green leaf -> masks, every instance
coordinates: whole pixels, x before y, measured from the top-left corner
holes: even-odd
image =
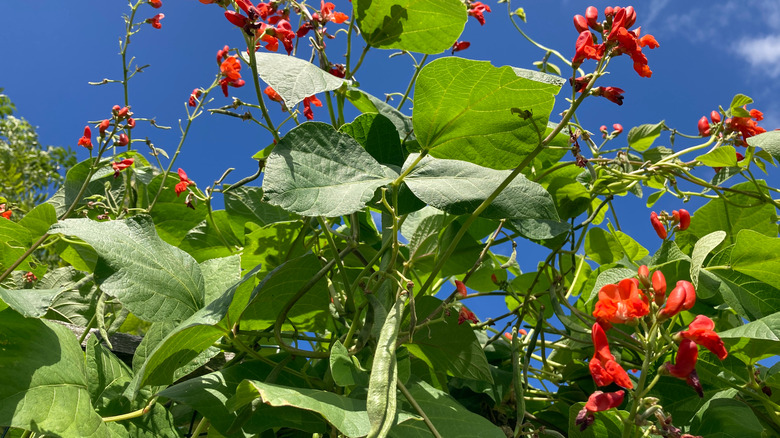
[[[216,326],[227,315],[238,289],[245,283],[252,280],[259,268],[249,272],[239,281],[226,290],[220,297],[211,302],[166,334],[164,326],[160,327],[155,338],[164,337],[157,343],[150,342],[142,350],[147,356],[139,367],[134,360],[135,376],[125,394],[132,400],[143,385],[168,385],[181,375],[179,369],[193,362],[202,364],[220,351],[215,348],[210,348],[214,342],[227,333],[229,328]],[[229,319],[224,326],[231,327],[234,322]]]
[[[765,358],[773,356],[780,355],[780,312],[778,312],[741,326],[719,333],[719,335],[726,345],[728,352],[747,364],[751,365]]]
[[[734,270],[761,280],[775,288],[780,288],[780,238],[774,237],[768,237],[760,233],[750,230],[742,230],[737,235],[737,241],[731,253],[731,265]]]
[[[248,330],[264,330],[273,325],[280,313],[288,302],[321,268],[320,262],[311,252],[300,257],[285,262],[264,277],[262,281],[255,290],[253,298],[244,311],[241,317],[241,328]],[[311,330],[324,328],[325,321],[328,314],[328,306],[330,298],[325,279],[320,279],[303,297],[299,299],[289,312],[287,316],[287,321],[284,325],[285,329]]]
[[[86,351],[86,373],[90,397],[96,409],[100,411],[119,398],[133,377],[132,372],[128,366],[120,360],[108,349],[99,343],[97,337],[91,335],[87,342]]]
[[[377,113],[387,117],[392,122],[396,129],[400,138],[405,141],[410,141],[416,138],[413,132],[413,126],[411,118],[405,115],[392,106],[380,99],[357,88],[349,88],[347,92],[347,97],[354,106],[364,114]]]
[[[592,228],[588,233],[585,240],[585,246],[586,254],[598,263],[603,265],[617,262],[626,257],[631,260],[639,260],[648,255],[648,251],[632,238],[626,234],[619,231],[614,231],[615,235],[601,228]]]
[[[19,223],[14,222],[10,220],[0,221],[0,242],[3,242],[13,247],[25,248],[29,248],[32,242],[32,238],[29,231]]]
[[[248,225],[245,237],[245,245],[241,257],[242,269],[250,269],[261,264],[264,272],[270,272],[284,262],[286,258],[293,258],[301,256],[306,251],[303,245],[292,246],[303,225],[303,221],[292,221],[273,223],[256,229]]]
[[[416,165],[404,180],[412,192],[424,202],[434,207],[452,214],[459,215],[470,214],[510,175],[511,171],[501,171],[487,168],[463,161],[425,157]],[[529,180],[523,175],[518,175],[496,198],[480,216],[495,219],[535,219],[560,221],[551,196],[542,186]],[[417,159],[418,155],[414,154],[407,159],[406,168]]]
[[[338,339],[333,345],[331,349],[329,362],[332,375],[335,383],[340,386],[344,387],[356,385],[367,386],[369,381],[367,372],[361,366],[356,357],[349,355],[347,350]]]
[[[357,0],[352,4],[359,29],[368,45],[379,48],[403,50],[428,54],[437,54],[451,48],[463,31],[467,18],[466,9],[461,1],[453,0]]]
[[[660,135],[662,131],[666,126],[664,120],[656,124],[644,124],[631,128],[628,134],[627,139],[629,146],[635,150],[641,152],[646,151]]]
[[[737,165],[736,149],[732,146],[721,146],[714,150],[703,155],[697,157],[695,158],[705,166],[716,167],[733,167]]]
[[[241,186],[224,193],[225,210],[231,226],[233,233],[239,241],[244,242],[245,224],[250,223],[261,226],[265,226],[272,223],[292,220],[297,217],[278,207],[274,206],[262,201],[263,191],[261,187],[245,186]]]
[[[499,428],[483,416],[473,413],[448,394],[435,388],[423,381],[416,380],[408,384],[408,389],[412,396],[442,437],[453,438],[479,437],[484,438],[503,438],[507,435]],[[397,438],[427,438],[432,436],[427,426],[421,421],[407,421],[393,427],[390,431],[390,437]],[[403,403],[406,410],[414,412],[410,405]]]
[[[227,257],[207,260],[200,264],[201,269],[205,282],[205,303],[209,303],[222,295],[224,291],[240,280],[241,276],[240,256],[236,254]]]
[[[458,324],[458,315],[455,311],[448,316],[443,314],[444,321],[433,323],[422,329],[415,332],[412,340],[404,345],[410,353],[424,361],[430,367],[438,372],[457,377],[476,380],[493,381],[485,354],[481,346],[469,324]],[[429,296],[416,299],[416,312],[419,317],[427,316],[440,305],[441,300]],[[438,318],[439,314],[433,317]]]
[[[342,433],[348,437],[361,437],[367,435],[370,427],[367,414],[365,401],[346,397],[331,392],[304,388],[296,388],[264,383],[256,380],[244,380],[238,385],[235,395],[227,401],[227,408],[232,412],[259,398],[265,404],[276,407],[289,406],[316,413],[322,416]],[[407,414],[398,422],[411,418]]]
[[[295,128],[283,137],[267,160],[264,183],[265,196],[269,203],[280,206],[286,210],[304,216],[322,216],[333,217],[352,213],[363,208],[372,197],[377,188],[390,182],[397,176],[392,170],[380,164],[351,137],[336,131],[329,125],[323,123],[307,122]]]
[[[745,106],[751,103],[753,103],[753,99],[745,95],[741,94],[734,95],[734,97],[730,105],[729,111],[733,117],[750,117],[749,112],[743,108]]]
[[[306,98],[321,92],[334,90],[340,88],[346,81],[333,75],[309,62],[295,57],[276,53],[256,52],[254,54],[256,60],[258,76],[271,87],[281,96],[288,108],[291,108]],[[246,61],[246,53],[240,54]]]
[[[776,160],[780,161],[780,131],[770,131],[748,138],[747,143],[751,146],[761,148],[772,156]]]
[[[26,228],[30,233],[33,239],[35,239],[47,233],[50,226],[57,222],[57,217],[55,208],[50,204],[46,203],[42,203],[26,214],[19,222],[19,224]]]
[[[0,299],[13,309],[25,317],[30,318],[39,318],[45,315],[52,302],[61,291],[58,289],[30,289],[8,290],[0,287]]]
[[[691,425],[691,433],[701,436],[716,438],[761,438],[765,436],[763,427],[756,417],[750,406],[741,401],[735,399],[736,390],[725,390],[717,393],[703,404],[692,420]]]
[[[49,199],[46,202],[54,206],[58,217],[62,216],[75,201],[84,182],[89,175],[90,169],[94,163],[94,159],[89,158],[76,164],[67,171],[64,185]],[[97,169],[93,175],[77,206],[81,206],[85,205],[87,201],[85,199],[92,195],[97,194],[105,197],[106,189],[105,183],[109,184],[111,193],[115,199],[121,199],[123,195],[122,190],[123,184],[121,178],[113,178],[114,171],[105,162],[106,166]]]
[[[96,279],[105,293],[115,297],[139,318],[149,321],[184,319],[192,315],[204,305],[205,287],[200,268],[188,254],[164,242],[159,238],[150,217],[140,215],[128,219],[103,222],[97,222],[87,219],[68,219],[55,224],[49,231],[53,234],[73,235],[80,238],[92,246],[100,256],[95,272]]]
[[[719,246],[722,241],[726,238],[726,231],[715,231],[703,237],[697,241],[691,255],[690,276],[691,280],[695,287],[698,287],[698,282],[699,272],[708,254],[714,249]]]
[[[449,57],[438,59],[423,67],[416,82],[413,115],[414,130],[421,148],[430,151],[431,155],[438,158],[457,159],[496,169],[510,169],[516,167],[536,148],[545,132],[548,119],[560,87],[519,77],[510,67],[494,67],[488,62]],[[524,120],[513,113],[513,108],[531,112],[532,116]]]
[[[326,423],[315,413],[291,407],[274,407],[261,403],[257,405],[250,419],[240,426],[243,433],[231,434],[227,432],[239,421],[238,413],[229,411],[226,407],[227,400],[235,395],[238,384],[247,379],[262,381],[274,370],[268,363],[256,361],[248,361],[205,375],[189,379],[163,390],[159,395],[190,406],[210,420],[211,426],[226,436],[252,436],[270,428],[279,427],[289,427],[313,433],[326,433]],[[278,381],[287,385],[303,384],[302,379],[292,380],[291,375],[283,371],[279,374]],[[271,356],[269,362],[278,361]]]
[[[209,259],[228,257],[233,253],[233,249],[242,245],[237,236],[233,234],[232,224],[225,209],[224,210],[213,211],[211,217],[204,220],[195,227],[188,231],[185,237],[178,245],[179,248],[189,254],[198,262],[202,262]]]
[[[170,173],[166,179],[166,186],[160,194],[150,214],[157,232],[161,239],[171,245],[178,246],[190,230],[206,219],[208,208],[204,205],[196,205],[194,209],[188,208],[185,202],[185,198],[176,195],[174,185],[179,181],[177,173]],[[161,174],[154,177],[147,186],[149,197],[155,197],[164,176]]]
[[[381,114],[375,113],[359,115],[353,122],[342,125],[339,131],[346,133],[356,140],[376,160],[381,164],[390,165],[403,166],[405,158],[403,149],[396,129],[391,120]]]
[[[101,419],[91,406],[82,350],[74,335],[65,327],[38,319],[25,318],[0,302],[0,343],[2,350],[0,357],[0,424],[31,430],[39,434],[50,434],[66,438],[75,437],[108,437],[109,433]]]

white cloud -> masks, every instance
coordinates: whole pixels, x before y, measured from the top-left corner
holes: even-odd
[[[768,35],[768,36],[756,38],[745,38],[740,41],[735,49],[735,53],[744,58],[755,68],[763,71],[773,78],[780,76],[780,35]]]

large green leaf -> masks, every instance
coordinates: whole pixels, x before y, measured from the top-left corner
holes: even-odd
[[[630,147],[640,152],[647,150],[659,136],[665,126],[664,120],[656,124],[644,124],[631,128],[627,136],[627,140]]]
[[[449,316],[443,315],[444,321],[433,323],[414,333],[413,339],[404,345],[410,353],[426,362],[432,369],[455,377],[492,382],[492,377],[485,354],[473,331],[468,323],[458,325],[458,316],[456,312],[452,312]],[[416,299],[416,310],[418,321],[426,317],[440,305],[441,300],[429,296]],[[432,317],[439,318],[440,314]]]
[[[245,231],[245,224],[249,222],[260,226],[264,226],[273,223],[292,220],[297,217],[290,214],[278,207],[274,206],[262,201],[263,193],[262,188],[250,186],[242,186],[231,190],[224,194],[225,210],[227,213],[230,224],[234,234],[242,242]]]
[[[353,4],[354,14],[363,37],[370,46],[389,49],[397,49],[428,54],[436,54],[450,49],[463,31],[467,18],[466,9],[461,1],[455,0],[355,0]]]
[[[25,227],[18,223],[8,220],[0,221],[0,241],[8,244],[11,246],[16,247],[29,248],[32,242],[31,234]]]
[[[400,138],[406,141],[414,140],[413,125],[411,118],[405,115],[383,100],[356,88],[349,88],[346,95],[350,102],[360,111],[365,114],[372,114],[377,113],[386,117],[392,122],[396,129]]]
[[[253,298],[244,311],[241,317],[241,328],[248,330],[264,330],[273,325],[280,313],[288,302],[321,268],[320,262],[312,252],[284,263],[267,275],[257,287]],[[288,320],[293,326],[286,323],[284,327],[306,330],[318,328],[323,329],[327,314],[330,297],[325,279],[320,279],[304,296],[297,301],[288,314]]]
[[[241,264],[243,269],[250,269],[262,264],[263,272],[269,272],[276,268],[288,258],[294,258],[302,255],[306,250],[303,245],[292,245],[304,226],[302,221],[290,221],[273,223],[263,227],[247,224],[245,244],[241,257]]]
[[[242,244],[237,236],[233,234],[233,229],[226,210],[213,211],[211,216],[200,223],[189,231],[178,246],[182,250],[191,255],[196,261],[201,262],[210,259],[227,257],[234,253]]]
[[[65,327],[37,319],[25,318],[0,302],[0,343],[2,350],[0,357],[0,424],[27,429],[40,434],[50,434],[63,437],[109,437],[108,432],[100,417],[91,406],[82,350],[74,335]]]
[[[488,62],[449,57],[435,60],[422,69],[416,83],[413,116],[414,129],[421,148],[429,151],[434,157],[457,159],[496,169],[509,169],[517,166],[539,143],[546,130],[547,122],[560,86],[531,80],[521,77],[510,67],[494,67]],[[531,117],[524,119],[513,113],[513,108],[533,113]]]
[[[697,287],[699,279],[698,278],[701,267],[709,253],[714,249],[719,246],[721,242],[726,238],[726,231],[719,230],[706,235],[696,242],[691,256],[690,277],[693,284]]]
[[[641,259],[650,253],[631,237],[620,231],[614,231],[614,234],[601,228],[592,228],[588,233],[585,240],[585,246],[586,254],[599,264],[608,264],[620,261],[624,256],[631,260],[637,260]]]
[[[259,399],[265,404],[276,407],[285,407],[289,406],[316,413],[322,416],[342,433],[348,437],[361,437],[366,435],[370,428],[365,400],[349,398],[332,392],[303,388],[290,387],[270,384],[255,380],[245,380],[238,385],[235,395],[227,401],[227,407],[230,411],[234,411],[250,403],[255,399]],[[398,423],[414,418],[407,414],[399,413]]]
[[[747,143],[752,146],[761,148],[769,153],[774,158],[780,162],[780,132],[776,131],[770,131],[748,138]]]
[[[351,136],[366,149],[366,151],[380,163],[386,165],[390,164],[398,166],[402,166],[404,162],[404,152],[396,129],[391,120],[383,115],[376,113],[369,113],[358,116],[353,122],[342,125],[339,131],[343,132]]]
[[[96,250],[100,257],[94,276],[104,292],[115,297],[139,318],[150,321],[179,320],[191,316],[204,305],[205,286],[200,267],[188,254],[162,241],[155,232],[154,224],[148,216],[136,216],[128,219],[103,222],[97,222],[87,219],[69,219],[54,225],[49,232],[76,236],[88,243]]]
[[[434,207],[456,215],[470,214],[512,173],[507,170],[503,171],[491,169],[463,161],[425,157],[416,165],[404,180],[413,193],[423,201]],[[537,219],[558,221],[559,218],[550,194],[540,185],[527,179],[524,175],[518,175],[496,198],[482,214],[483,217],[497,219]],[[417,159],[419,155],[410,155],[407,161],[407,167]]]
[[[446,392],[437,389],[423,381],[416,380],[408,385],[408,389],[412,396],[442,437],[453,438],[470,438],[474,437],[487,438],[503,438],[507,435],[494,424],[482,416],[474,413],[467,409]],[[391,430],[389,436],[395,438],[427,438],[433,436],[426,425],[421,421],[409,421],[395,425]],[[411,405],[404,403],[406,409],[412,411]]]
[[[50,226],[57,222],[57,217],[55,208],[51,204],[43,203],[35,207],[22,218],[19,222],[19,224],[26,228],[34,239],[48,232]]]
[[[780,288],[780,238],[766,236],[760,233],[748,229],[738,232],[736,243],[731,253],[731,265],[734,270],[761,280],[775,288]]]
[[[8,290],[0,287],[0,299],[12,308],[24,316],[31,318],[38,318],[45,315],[54,298],[62,291],[58,289],[30,289]]]
[[[309,62],[295,57],[275,53],[261,52],[254,53],[257,64],[258,76],[275,90],[282,98],[287,106],[291,108],[307,97],[323,92],[337,89],[344,84],[345,80],[332,75]]]
[[[763,427],[756,417],[751,407],[742,401],[735,399],[737,391],[730,389],[717,393],[703,404],[703,405],[695,415],[691,423],[691,433],[701,436],[716,438],[760,438],[765,436]]]
[[[108,415],[101,411],[120,397],[133,377],[132,372],[128,366],[120,360],[108,349],[99,343],[97,337],[92,336],[87,340],[86,353],[86,373],[90,397],[95,407],[103,415]]]
[[[186,367],[198,358],[201,362],[217,354],[219,350],[212,347],[213,343],[228,332],[229,328],[216,326],[227,316],[235,295],[242,285],[252,279],[258,269],[248,273],[239,281],[223,292],[220,297],[211,302],[166,334],[162,327],[155,337],[163,337],[160,341],[155,343],[149,342],[142,351],[147,355],[140,367],[134,360],[134,366],[135,376],[125,393],[132,400],[143,385],[168,385],[181,375],[177,374],[182,367]],[[230,326],[236,321],[227,321],[226,325]],[[243,307],[243,302],[237,304]]]
[[[696,160],[702,163],[703,165],[713,167],[733,167],[737,165],[736,149],[732,146],[722,146],[714,150],[705,154],[696,157]]]
[[[372,197],[377,188],[390,182],[397,176],[392,170],[380,164],[350,136],[336,131],[329,125],[323,123],[307,122],[295,128],[283,137],[267,160],[264,183],[265,196],[270,203],[281,207],[288,211],[305,216],[324,216],[333,217],[352,213],[363,208]]]
[[[780,355],[780,312],[778,312],[760,319],[738,327],[719,333],[719,335],[726,345],[728,352],[748,364],[753,364],[764,358],[773,356]]]

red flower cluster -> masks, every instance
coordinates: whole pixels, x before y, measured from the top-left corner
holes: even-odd
[[[642,77],[650,77],[652,73],[647,64],[648,60],[642,52],[643,46],[652,49],[656,48],[660,45],[651,34],[640,37],[640,27],[632,31],[627,30],[636,23],[636,13],[633,7],[607,7],[604,11],[606,20],[602,23],[598,22],[598,10],[592,6],[587,8],[585,17],[578,15],[574,17],[575,27],[580,34],[577,40],[575,48],[575,55],[572,61],[574,68],[579,67],[585,59],[600,60],[606,54],[613,57],[626,54],[631,57],[635,71]],[[600,36],[603,42],[597,45],[595,42],[596,36],[590,29]]]
[[[299,38],[304,36],[311,30],[315,29],[332,39],[332,36],[325,34],[325,25],[329,22],[340,24],[349,19],[348,15],[340,12],[334,12],[335,4],[321,0],[321,6],[320,11],[311,14],[311,21],[304,22],[299,28],[296,34]]]
[[[468,15],[476,18],[480,25],[484,25],[485,23],[484,12],[492,12],[489,6],[484,4],[478,1],[476,2],[472,2],[468,4]]]
[[[289,10],[276,11],[276,3],[260,3],[255,7],[250,0],[236,0],[236,4],[246,15],[233,11],[226,11],[225,16],[231,23],[243,29],[246,34],[252,36],[257,44],[261,41],[266,42],[266,49],[277,52],[280,41],[289,55],[294,47],[292,41],[295,35],[288,20]]]
[[[458,322],[459,325],[466,321],[470,321],[474,323],[478,323],[479,321],[475,314],[466,307],[462,305],[459,311]]]
[[[183,169],[179,168],[177,172],[180,179],[180,182],[175,185],[174,189],[177,197],[182,193],[187,190],[189,185],[195,185],[195,183],[189,179],[187,175]]]
[[[650,215],[651,224],[659,237],[664,240],[666,240],[668,236],[668,232],[667,227],[664,223],[668,224],[669,230],[682,231],[686,230],[690,225],[691,217],[689,212],[683,208],[679,210],[673,210],[672,215],[662,211],[661,216],[659,216],[654,210]]]
[[[615,123],[617,124],[613,124],[613,131],[611,135],[615,137],[621,133],[622,133],[624,129],[622,125]],[[599,130],[602,134],[602,138],[606,139],[608,135],[610,135],[607,129],[607,125],[602,125],[599,129]]]
[[[723,135],[728,135],[733,133],[737,133],[738,137],[734,144],[736,146],[740,146],[747,147],[747,139],[753,136],[766,132],[764,128],[758,126],[757,122],[763,120],[763,113],[756,109],[752,109],[748,112],[749,116],[727,118],[723,124]],[[697,124],[698,131],[701,136],[710,136],[712,133],[712,129],[721,123],[722,118],[720,113],[712,110],[709,121],[705,115],[700,119]],[[747,110],[745,106],[743,109]]]
[[[234,87],[242,87],[245,83],[240,74],[241,65],[236,56],[227,57],[220,65],[220,72],[225,77],[219,81],[224,95],[227,97],[228,93],[227,89],[228,85]]]
[[[125,159],[118,162],[112,162],[112,167],[114,170],[114,177],[117,178],[120,174],[121,171],[133,165],[134,161],[133,157],[128,159]]]

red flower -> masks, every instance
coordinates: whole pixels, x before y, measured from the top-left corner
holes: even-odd
[[[690,340],[706,348],[714,354],[721,360],[726,358],[728,354],[723,342],[717,334],[713,331],[715,324],[711,319],[703,315],[698,315],[690,324],[688,330],[680,332],[678,335],[685,339]]]
[[[145,22],[151,24],[153,28],[157,29],[161,29],[161,25],[160,20],[164,18],[166,16],[162,13],[160,13],[151,18],[146,19]]]
[[[575,55],[572,62],[574,68],[578,68],[585,59],[601,60],[604,53],[605,48],[603,44],[595,45],[591,32],[586,30],[580,33],[575,45]]]
[[[484,12],[492,12],[489,6],[484,4],[478,1],[470,4],[468,11],[468,15],[473,17],[477,19],[481,26],[485,24]]]
[[[265,94],[273,101],[283,103],[283,99],[282,98],[273,88],[269,86],[264,91]]]
[[[187,175],[183,169],[179,168],[177,172],[180,178],[180,182],[176,184],[174,189],[177,196],[178,197],[182,192],[186,191],[189,185],[195,185],[195,183],[189,179]]]
[[[37,280],[38,279],[36,275],[32,272],[28,271],[28,272],[24,274],[24,278],[26,282],[31,283]]]
[[[761,133],[767,132],[764,128],[758,126],[756,122],[763,120],[763,113],[755,108],[749,111],[750,117],[733,117],[724,121],[728,132],[740,132],[741,140],[738,144],[739,145],[747,147],[746,139]]]
[[[478,323],[479,321],[474,313],[464,306],[462,306],[459,311],[458,322],[459,325],[466,321],[470,321],[474,323]]]
[[[650,216],[651,223],[659,238],[665,240],[668,235],[666,229],[658,217],[657,213],[653,211]]]
[[[227,58],[230,51],[229,45],[225,45],[222,49],[218,50],[216,57],[218,65],[219,64],[221,64],[224,59]]]
[[[115,144],[118,146],[126,146],[129,142],[129,138],[126,133],[121,133],[118,138],[118,139]]]
[[[10,218],[12,215],[12,210],[8,209],[1,212],[0,211],[0,216],[6,219],[10,220]]]
[[[331,67],[329,71],[330,74],[340,78],[345,78],[346,72],[346,66],[343,64],[331,64]]]
[[[673,216],[679,223],[677,227],[678,230],[683,231],[689,227],[691,218],[688,211],[684,209],[683,209],[673,211]]]
[[[313,120],[314,118],[313,113],[311,107],[311,103],[318,107],[322,107],[322,104],[320,100],[314,96],[309,96],[311,97],[304,98],[303,103],[304,110],[303,111],[304,116],[309,120]]]
[[[677,314],[681,311],[691,309],[695,303],[696,298],[694,286],[690,282],[683,280],[677,281],[677,283],[675,288],[670,292],[664,308],[659,313],[660,316],[671,317]]]
[[[463,298],[467,297],[467,290],[465,285],[462,281],[456,280],[455,279],[456,290],[459,296]]]
[[[162,1],[160,0],[149,0],[149,4],[154,8],[160,8],[162,5]]]
[[[464,50],[470,47],[470,42],[466,41],[457,41],[453,44],[451,53],[453,54],[456,52]]]
[[[674,365],[667,361],[659,370],[664,373],[667,373],[675,377],[686,380],[687,383],[694,388],[699,396],[703,398],[703,391],[697,374],[695,368],[698,356],[698,349],[695,343],[691,340],[685,339],[680,344]]]
[[[233,87],[242,87],[245,83],[240,74],[241,65],[236,56],[232,56],[227,58],[221,63],[220,68],[221,74],[225,76],[225,77],[219,81],[226,98],[228,95],[227,86],[229,85]]]
[[[569,81],[570,85],[574,88],[576,92],[583,92],[587,85],[590,81],[590,75],[584,76],[573,79],[570,78]],[[606,129],[606,126],[603,127]]]
[[[198,88],[197,88],[192,91],[188,101],[188,105],[191,107],[196,107],[197,105],[197,99],[202,95],[202,91]]]
[[[606,334],[599,323],[595,323],[592,328],[592,338],[595,350],[593,358],[589,361],[589,369],[594,380],[597,386],[606,386],[614,382],[618,385],[629,390],[633,388],[633,383],[624,369],[615,361],[615,357],[611,354]]]
[[[83,136],[79,139],[77,144],[86,148],[90,150],[92,150],[93,146],[91,140],[91,129],[87,125],[84,130],[84,132]]]
[[[594,412],[599,412],[608,410],[613,408],[617,408],[624,400],[625,391],[621,390],[616,392],[609,393],[605,393],[601,391],[596,391],[590,395],[586,404],[576,417],[575,424],[580,426],[580,430],[584,431],[588,426],[594,422],[595,418],[593,415]]]
[[[592,94],[596,96],[602,96],[611,101],[619,105],[623,104],[624,95],[623,97],[624,90],[616,87],[599,87],[593,90]]]
[[[599,298],[594,310],[593,315],[601,323],[607,325],[618,323],[625,323],[633,321],[648,314],[649,310],[648,304],[643,300],[639,293],[636,280],[634,279],[625,279],[616,284],[608,284],[601,288],[599,292]]]
[[[617,134],[622,133],[624,128],[623,127],[621,124],[613,124],[614,133],[615,131]]]
[[[133,129],[136,125],[136,123],[134,119],[132,118],[128,118],[126,125],[126,128],[129,129]]]
[[[120,174],[121,171],[133,165],[134,161],[134,159],[132,158],[128,158],[118,162],[112,162],[112,167],[114,170],[114,177],[117,178]]]
[[[642,77],[651,77],[652,73],[647,64],[647,58],[642,52],[642,47],[647,47],[651,49],[659,47],[658,43],[652,35],[647,35],[643,37],[639,38],[640,30],[639,28],[633,31],[628,31],[627,28],[634,24],[635,18],[635,13],[633,8],[617,8],[615,13],[610,31],[606,39],[606,43],[617,44],[611,51],[611,56],[618,56],[625,53],[631,57],[634,64],[635,71]]]
[[[333,22],[337,24],[341,24],[349,18],[346,14],[339,12],[333,12],[335,5],[329,2],[327,3],[321,0],[321,7],[319,15],[319,21],[323,24],[329,22]]]

